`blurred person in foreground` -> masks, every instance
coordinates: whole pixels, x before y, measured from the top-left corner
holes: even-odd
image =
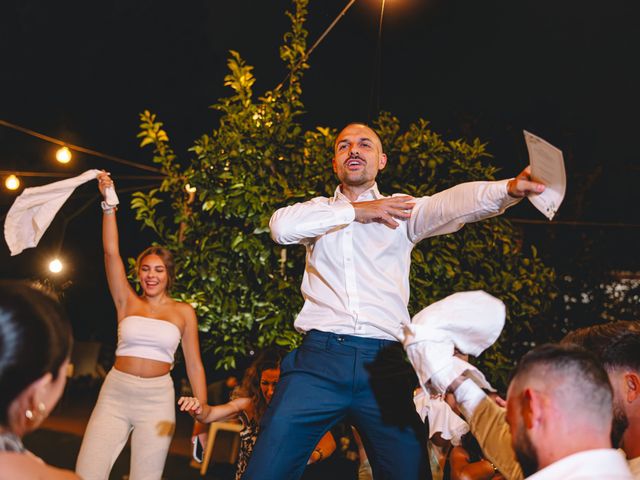
[[[80,479],[73,472],[56,468],[48,465],[27,450],[22,443],[22,436],[36,430],[53,409],[63,393],[72,343],[71,329],[62,308],[54,298],[26,283],[1,281],[0,286],[0,480],[40,479],[55,480]]]

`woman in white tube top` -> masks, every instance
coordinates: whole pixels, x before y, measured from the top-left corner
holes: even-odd
[[[139,297],[128,282],[124,265],[119,252],[116,209],[103,202],[103,241],[106,273],[109,287],[117,311],[118,331],[118,342],[114,367],[107,376],[88,424],[77,461],[76,471],[85,480],[106,480],[113,465],[131,433],[131,449],[130,480],[160,480],[175,426],[174,391],[173,382],[169,374],[177,347],[181,340],[189,379],[195,396],[206,404],[206,382],[199,349],[197,322],[194,310],[190,305],[173,300],[169,295],[174,273],[174,265],[171,253],[162,247],[148,247],[137,259],[137,273],[142,293]],[[105,189],[114,185],[107,172],[98,175],[99,190],[105,197]]]

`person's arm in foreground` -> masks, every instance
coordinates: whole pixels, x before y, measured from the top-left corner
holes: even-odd
[[[184,411],[190,414],[197,420],[202,423],[208,424],[217,421],[221,421],[230,420],[236,418],[241,411],[250,409],[251,403],[251,399],[244,397],[237,398],[225,404],[212,406],[206,404],[202,405],[196,397],[180,397],[178,401],[180,411]]]
[[[480,446],[485,457],[494,465],[507,480],[522,480],[524,476],[521,468],[516,458],[512,447],[510,430],[506,420],[506,410],[499,406],[479,387],[470,379],[460,375],[451,385],[449,389],[453,394],[460,410],[461,410],[470,426],[470,430]]]

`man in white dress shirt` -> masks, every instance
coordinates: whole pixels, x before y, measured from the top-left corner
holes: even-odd
[[[411,251],[418,242],[428,237],[455,232],[465,224],[498,215],[525,195],[543,192],[544,185],[531,181],[528,168],[513,180],[465,183],[428,197],[414,198],[404,195],[385,197],[379,193],[375,179],[387,162],[379,136],[365,124],[353,123],[344,128],[336,138],[333,165],[340,184],[331,198],[321,197],[279,209],[271,218],[270,226],[273,239],[280,244],[301,244],[307,248],[306,266],[301,288],[305,303],[295,322],[296,329],[306,334],[303,344],[283,360],[278,388],[262,421],[260,433],[244,479],[277,480],[299,478],[314,447],[326,431],[344,418],[353,423],[361,434],[376,479],[420,480],[430,478],[425,446],[426,432],[413,406],[412,393],[416,383],[415,373],[405,359],[397,337],[402,325],[410,321],[408,309]]]

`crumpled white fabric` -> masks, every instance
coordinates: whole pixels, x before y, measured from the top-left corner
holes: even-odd
[[[453,359],[454,347],[462,353],[477,356],[496,341],[500,334],[504,325],[506,312],[504,304],[499,300],[483,291],[458,292],[427,307],[414,316],[411,324],[404,326],[402,342],[409,358],[420,380],[421,385],[425,386],[434,373],[441,371],[446,374],[441,380],[443,385],[437,385],[437,391],[443,391],[454,378]]]
[[[423,421],[429,421],[429,439],[436,433],[440,433],[441,438],[448,440],[455,446],[460,445],[462,436],[469,432],[470,428],[466,422],[452,410],[450,406],[440,397],[432,397],[423,391],[421,391],[414,396],[414,402],[417,411]]]
[[[453,358],[453,370],[457,373],[456,377],[464,374],[468,378],[469,378],[482,389],[492,392],[496,392],[497,391],[489,382],[481,371],[473,365],[455,356]]]
[[[27,188],[17,197],[6,216],[4,227],[5,239],[10,250],[12,256],[17,255],[27,248],[32,248],[36,246],[45,232],[64,203],[78,186],[96,178],[101,171],[93,168],[78,176],[38,187]],[[112,206],[119,204],[119,200],[113,189],[109,188],[106,192],[106,203]]]

